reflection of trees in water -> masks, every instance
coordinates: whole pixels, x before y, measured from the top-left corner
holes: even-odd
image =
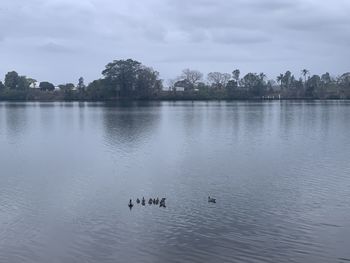
[[[151,136],[152,136],[160,120],[160,108],[158,104],[150,103],[120,103],[116,105],[111,105],[107,104],[105,108],[103,108],[103,117],[106,143],[114,150],[122,148],[126,149],[138,146],[138,145],[143,143]]]
[[[5,108],[6,124],[5,122],[8,137],[12,140],[17,140],[23,135],[26,133],[27,123],[27,115],[28,105],[21,103],[10,103],[5,105],[4,110]]]
[[[336,103],[332,101],[283,101],[281,102],[280,119],[280,125],[283,129],[283,132],[286,137],[288,135],[303,134],[306,136],[311,136],[315,138],[324,134],[327,134],[329,129],[331,126],[331,116],[334,111],[332,110],[336,109]],[[320,131],[316,134],[308,132],[315,130],[316,126]],[[334,114],[333,118],[338,118],[338,116]]]

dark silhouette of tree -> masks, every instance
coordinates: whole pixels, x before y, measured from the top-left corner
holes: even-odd
[[[148,97],[152,94],[158,90],[162,88],[162,83],[159,77],[159,73],[151,68],[144,66],[140,62],[130,59],[126,60],[116,60],[106,66],[106,69],[102,73],[105,78],[105,85],[111,87],[114,92],[116,97],[125,98],[139,98]]]
[[[33,86],[31,87],[36,88],[37,80],[36,80],[32,78],[27,78],[27,80],[29,84],[29,86]]]
[[[5,85],[8,89],[13,90],[22,90],[22,91],[27,89],[30,87],[30,83],[26,77],[24,76],[19,76],[17,72],[15,71],[10,71],[12,72],[8,72],[5,77]]]
[[[52,91],[56,88],[55,87],[52,83],[45,81],[44,82],[40,82],[39,87],[42,91]]]
[[[18,78],[17,85],[17,89],[20,90],[25,90],[29,88],[30,87],[30,83],[25,76],[21,76]]]
[[[266,84],[262,78],[262,75],[259,75],[255,73],[247,73],[241,80],[241,86],[243,86],[251,95],[256,96],[262,96],[266,89]]]
[[[232,78],[236,81],[237,85],[239,83],[240,75],[240,70],[239,69],[235,69],[232,73]]]
[[[277,75],[276,81],[277,79],[277,83],[281,84],[280,85],[281,90],[283,90],[283,83],[284,75],[281,73],[278,77]]]
[[[10,71],[12,72],[8,72],[5,76],[5,81],[4,83],[7,88],[12,89],[17,89],[19,80],[19,76],[17,72],[15,71]]]
[[[185,69],[176,80],[171,81],[169,90],[163,90],[163,85],[158,72],[151,68],[143,65],[139,62],[131,59],[125,60],[115,60],[107,65],[102,73],[103,77],[93,81],[86,86],[82,77],[78,79],[77,89],[74,88],[74,84],[70,83],[59,85],[60,90],[53,92],[46,92],[55,90],[55,86],[48,81],[40,82],[39,89],[30,89],[36,86],[37,80],[21,76],[15,71],[8,72],[5,76],[3,84],[0,80],[0,100],[87,100],[160,99],[251,99],[277,98],[280,96],[285,99],[350,99],[350,73],[345,73],[335,79],[328,72],[310,77],[308,69],[301,70],[301,77],[297,80],[289,70],[279,75],[276,82],[268,79],[264,73],[248,73],[241,79],[239,69],[234,70],[231,74],[216,72],[208,73],[207,82],[202,82],[203,74],[196,70]],[[186,92],[173,92],[173,87],[183,87]]]
[[[290,88],[291,84],[293,81],[294,77],[291,73],[290,71],[286,71],[286,73],[284,75],[282,79],[283,85],[287,90]]]
[[[97,79],[99,80],[95,80],[88,85],[86,89],[87,97],[88,99],[93,100],[106,100],[113,97],[115,95],[115,91],[109,86],[107,84],[105,79]]]
[[[84,83],[84,78],[82,77],[80,77],[78,81],[77,88],[79,92],[84,92],[86,87]]]
[[[65,92],[68,91],[72,91],[75,87],[73,83],[65,83],[67,84],[62,84],[58,85],[58,86],[60,90]]]
[[[304,77],[304,86],[306,89],[306,76],[309,75],[310,72],[308,71],[310,70],[304,69],[301,71],[301,73]]]
[[[132,97],[132,94],[136,87],[137,74],[141,68],[141,63],[137,61],[130,59],[125,60],[116,60],[106,65],[105,69],[102,73],[108,83],[109,84],[114,87],[116,97],[117,96],[123,97],[125,98]]]

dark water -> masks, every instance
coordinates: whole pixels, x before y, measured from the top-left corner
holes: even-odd
[[[325,102],[192,102],[109,105],[99,103],[0,103],[0,262],[43,262],[300,262],[348,262],[350,258],[350,102],[343,101]],[[135,207],[130,211],[127,206],[129,198],[143,197],[167,197],[167,208],[163,209],[153,206]],[[218,204],[208,204],[207,195],[216,196]]]

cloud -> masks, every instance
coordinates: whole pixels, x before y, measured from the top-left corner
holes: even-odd
[[[73,81],[82,74],[87,80],[98,78],[104,65],[114,59],[132,57],[158,70],[165,79],[176,76],[183,67],[194,67],[206,73],[211,70],[229,72],[235,67],[241,67],[242,71],[265,72],[272,77],[280,72],[290,69],[299,72],[301,68],[307,67],[314,72],[321,73],[326,70],[339,74],[350,69],[350,62],[346,59],[350,54],[348,47],[350,40],[350,2],[346,0],[323,1],[313,0],[237,0],[233,1],[221,0],[150,0],[146,1],[110,0],[28,0],[24,2],[20,0],[4,0],[0,12],[0,41],[4,55],[0,66],[2,70],[6,70],[7,65],[24,70],[23,74],[34,74],[37,79],[47,79],[51,76],[56,83]],[[44,66],[51,61],[55,61],[55,68],[60,69],[60,75],[52,73]],[[75,65],[77,60],[82,64],[78,67],[67,67],[66,64]]]
[[[69,53],[74,52],[73,48],[67,47],[63,45],[55,43],[56,42],[49,42],[42,45],[40,45],[39,48],[40,49],[47,52],[60,53]]]

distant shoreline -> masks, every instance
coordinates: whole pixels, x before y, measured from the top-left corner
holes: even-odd
[[[133,101],[187,101],[240,100],[335,100],[350,99],[350,71],[334,78],[329,72],[320,75],[310,75],[309,70],[303,69],[299,78],[288,71],[276,77],[276,80],[267,78],[263,72],[258,74],[250,72],[240,77],[240,69],[235,69],[231,73],[210,72],[205,79],[203,74],[196,70],[184,69],[181,75],[170,81],[168,86],[164,86],[158,71],[146,66],[139,62],[131,59],[117,60],[107,64],[102,72],[102,78],[97,79],[85,85],[83,76],[78,79],[78,84],[70,83],[55,85],[47,81],[40,81],[20,75],[15,71],[8,72],[5,76],[3,84],[0,80],[0,100],[5,101],[17,100],[22,101]]]
[[[159,99],[153,98],[155,99],[127,99],[105,100],[47,100],[35,99],[37,100],[29,99],[22,100],[18,99],[14,99],[6,100],[0,99],[0,102],[107,102],[105,103],[112,102],[171,102],[194,101],[204,102],[217,101],[228,101],[226,102],[235,101],[253,101],[257,102],[257,101],[261,102],[284,101],[350,101],[350,98],[328,98],[324,99],[318,98],[291,98],[271,99],[253,98],[237,99],[233,98],[227,99],[218,99],[214,98],[206,99],[201,98],[181,99],[169,98],[163,99]]]

